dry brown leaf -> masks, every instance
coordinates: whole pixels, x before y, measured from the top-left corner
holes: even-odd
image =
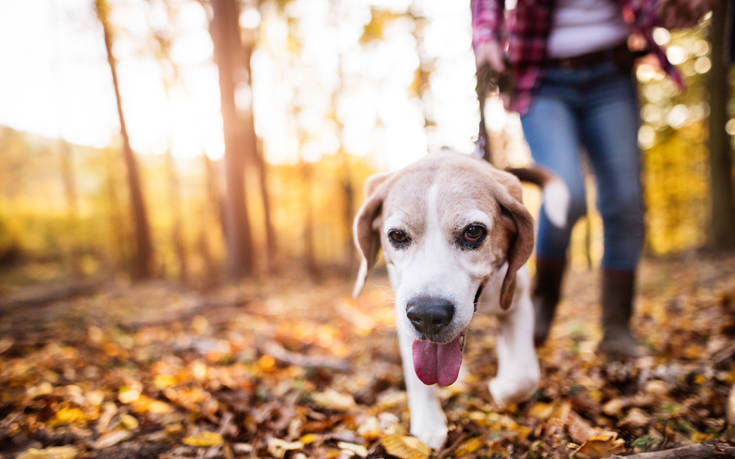
[[[621,398],[614,398],[605,403],[602,407],[602,412],[609,416],[619,416],[624,408],[628,405],[628,400]]]
[[[214,446],[219,444],[223,442],[223,439],[221,435],[215,432],[204,431],[194,435],[186,437],[181,441],[186,444],[192,446],[205,447]]]
[[[570,409],[567,414],[566,421],[570,437],[577,443],[583,443],[595,435],[596,431],[590,424],[575,412]]]
[[[639,408],[635,407],[629,410],[627,416],[619,424],[630,427],[642,427],[647,425],[650,420],[650,416]]]
[[[76,457],[79,451],[73,446],[56,446],[43,449],[31,448],[20,454],[15,459],[72,459]]]
[[[381,444],[385,449],[388,454],[395,456],[401,459],[427,459],[431,453],[431,449],[417,438],[412,436],[386,435],[380,438]]]
[[[617,433],[605,431],[592,436],[589,438],[572,453],[571,457],[582,459],[589,458],[593,459],[598,458],[604,458],[623,449],[625,444],[624,440],[617,438]]]

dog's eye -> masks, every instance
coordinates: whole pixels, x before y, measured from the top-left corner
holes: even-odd
[[[411,239],[405,231],[399,230],[391,230],[388,234],[388,238],[392,245],[397,248],[401,248],[406,246],[410,243]]]
[[[468,248],[472,249],[477,248],[481,244],[485,237],[487,233],[486,229],[482,226],[477,224],[471,224],[466,227],[463,232],[460,239],[460,245],[464,248]]]

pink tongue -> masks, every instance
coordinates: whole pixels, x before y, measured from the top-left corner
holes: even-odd
[[[440,385],[447,386],[455,382],[458,376],[459,371],[462,359],[462,351],[460,347],[459,336],[451,343],[441,344],[428,341],[414,340],[412,347],[415,373],[422,382],[427,385],[431,385],[438,382]]]

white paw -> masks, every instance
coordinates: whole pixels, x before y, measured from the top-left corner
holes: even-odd
[[[415,418],[412,416],[410,433],[419,439],[428,446],[434,450],[437,450],[441,448],[445,442],[448,430],[443,413],[442,413],[440,418],[428,419],[430,418]]]
[[[503,378],[497,377],[491,380],[489,384],[489,390],[495,402],[498,406],[503,407],[511,403],[524,400],[529,397],[538,386],[539,376],[536,374],[530,374],[523,377],[507,377]]]

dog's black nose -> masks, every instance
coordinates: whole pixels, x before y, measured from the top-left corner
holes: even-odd
[[[435,335],[442,331],[452,320],[454,313],[454,305],[445,299],[433,297],[415,297],[408,302],[407,307],[407,317],[419,333],[430,337]]]

